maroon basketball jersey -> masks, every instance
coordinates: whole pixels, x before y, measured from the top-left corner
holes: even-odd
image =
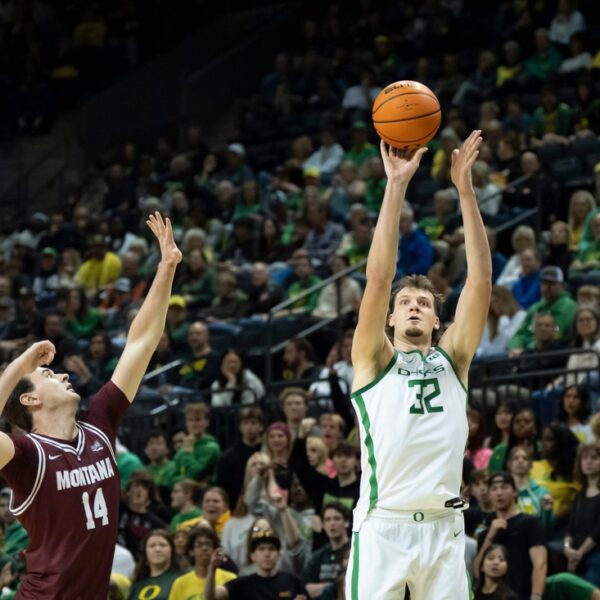
[[[106,600],[118,529],[119,515],[120,485],[114,447],[118,425],[130,402],[112,382],[108,382],[96,395],[84,420],[77,422],[77,435],[73,440],[67,441],[32,433],[25,435],[11,435],[15,448],[15,456],[2,471],[13,491],[10,508],[26,529],[30,537],[30,545],[26,552],[27,573],[17,595],[17,599],[91,599]]]

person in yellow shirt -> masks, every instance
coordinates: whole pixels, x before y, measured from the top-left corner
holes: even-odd
[[[219,546],[219,537],[213,529],[205,525],[201,525],[190,532],[187,547],[187,551],[194,564],[193,570],[177,578],[173,584],[169,596],[169,600],[205,600],[205,585],[212,554]],[[218,568],[214,576],[217,585],[222,586],[236,578],[236,574]]]
[[[89,242],[87,258],[80,267],[75,276],[75,280],[89,291],[97,291],[118,279],[121,273],[122,266],[120,257],[116,254],[108,250],[108,247],[102,235],[93,235]]]
[[[574,466],[579,440],[571,431],[568,426],[562,423],[553,423],[543,429],[542,436],[542,460],[534,461],[532,465],[530,476],[532,480],[548,489],[553,500],[553,510],[560,524],[561,519],[568,517],[575,495],[580,490],[580,484],[574,480]]]

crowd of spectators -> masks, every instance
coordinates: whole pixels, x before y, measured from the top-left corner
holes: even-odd
[[[485,137],[473,176],[493,255],[493,290],[488,322],[474,363],[477,368],[499,361],[515,381],[495,388],[491,405],[473,376],[462,492],[472,503],[466,513],[467,567],[476,584],[476,598],[530,598],[531,586],[546,585],[546,598],[600,598],[600,421],[598,417],[600,330],[600,141],[600,104],[595,94],[600,66],[600,41],[587,13],[568,0],[467,7],[467,2],[361,2],[346,13],[340,4],[326,2],[303,26],[303,42],[280,53],[253,96],[238,103],[239,135],[221,152],[207,146],[199,126],[188,127],[183,146],[176,149],[165,135],[150,150],[131,142],[116,150],[111,160],[88,169],[56,210],[35,213],[22,223],[7,211],[0,222],[0,361],[7,362],[35,339],[50,339],[58,350],[51,368],[68,374],[85,407],[116,366],[130,324],[152,280],[160,254],[143,224],[155,209],[171,217],[184,259],[176,275],[165,332],[148,369],[156,374],[146,382],[132,411],[175,403],[178,419],[174,427],[142,432],[144,443],[117,447],[123,494],[111,597],[154,598],[257,598],[278,597],[343,598],[343,578],[349,550],[348,530],[359,491],[358,435],[349,398],[352,381],[351,344],[364,282],[364,265],[387,179],[369,121],[370,103],[385,83],[408,76],[428,84],[442,101],[444,123],[411,187],[401,218],[397,274],[426,273],[446,300],[441,319],[450,324],[465,275],[464,238],[455,190],[449,184],[449,157],[471,128],[481,128]],[[497,25],[478,53],[445,53],[440,63],[427,46],[473,16],[473,10]],[[2,584],[9,588],[17,583],[28,538],[8,509],[8,489],[0,492]],[[267,325],[274,341],[285,341],[284,352],[274,357],[273,386],[263,367]],[[235,415],[239,436],[233,444],[214,424],[222,410]],[[296,335],[305,328],[338,315],[341,327],[326,327],[309,338]],[[353,265],[356,271],[318,289],[317,284]]]
[[[105,87],[152,57],[177,43],[214,9],[206,3],[195,1],[181,2],[114,0],[104,2],[41,0],[26,2],[15,0],[1,0],[0,5],[0,138],[11,137],[18,133],[40,134],[48,132],[57,113],[73,107],[80,100]]]

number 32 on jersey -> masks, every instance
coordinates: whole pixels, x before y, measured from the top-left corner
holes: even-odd
[[[421,379],[409,380],[407,383],[409,388],[417,388],[416,393],[416,398],[414,403],[410,408],[410,414],[417,414],[422,415],[426,413],[438,413],[444,411],[443,406],[434,406],[431,402],[440,395],[440,389],[438,380],[433,377],[428,379]]]

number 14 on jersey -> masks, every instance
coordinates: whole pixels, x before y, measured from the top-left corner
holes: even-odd
[[[102,489],[103,488],[98,488],[94,496],[93,503],[93,512],[90,503],[90,497],[87,491],[82,493],[82,501],[85,513],[86,521],[86,527],[88,530],[95,529],[96,525],[96,520],[101,520],[101,525],[104,526],[108,524],[108,510]]]

